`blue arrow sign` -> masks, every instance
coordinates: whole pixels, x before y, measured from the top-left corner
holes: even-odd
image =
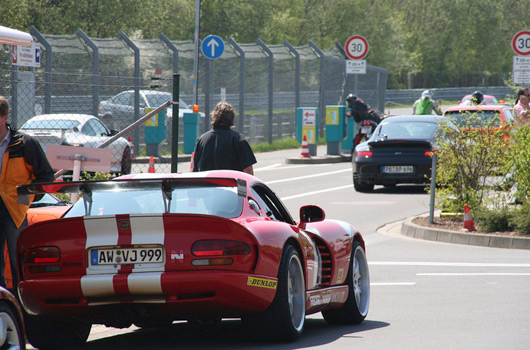
[[[201,48],[203,55],[208,58],[213,59],[219,58],[224,52],[225,46],[223,40],[218,36],[214,35],[210,35],[204,39],[202,43]]]

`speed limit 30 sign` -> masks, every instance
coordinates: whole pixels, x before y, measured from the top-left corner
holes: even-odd
[[[363,58],[367,55],[368,51],[368,44],[367,40],[363,37],[359,35],[355,35],[350,37],[346,42],[345,47],[345,51],[348,57],[355,60],[359,60]]]
[[[514,36],[512,40],[512,47],[515,53],[519,55],[530,55],[530,31],[521,31],[514,35]]]

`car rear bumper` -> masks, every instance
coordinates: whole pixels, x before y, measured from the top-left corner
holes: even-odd
[[[219,315],[225,317],[237,317],[247,313],[260,312],[267,308],[275,296],[277,281],[273,278],[237,272],[213,271],[189,271],[174,273],[135,273],[119,275],[49,278],[22,281],[19,285],[19,291],[24,309],[31,314],[46,316],[78,316],[99,318],[115,306],[137,308],[140,304],[149,305],[151,316],[169,315],[175,319],[184,319],[212,315]]]
[[[367,164],[360,164],[354,163],[353,172],[353,176],[356,182],[363,184],[385,185],[396,184],[407,184],[405,183],[420,184],[429,183],[431,175],[431,163],[427,164],[419,164],[414,166],[414,172],[407,174],[393,174],[383,173],[381,165]]]

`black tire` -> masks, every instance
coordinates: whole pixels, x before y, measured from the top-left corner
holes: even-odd
[[[362,183],[355,179],[355,176],[353,180],[354,188],[357,192],[364,192],[362,193],[372,192],[374,188],[374,184],[370,184]]]
[[[0,344],[0,349],[12,349],[25,348],[25,341],[23,329],[22,325],[22,321],[9,305],[5,302],[0,302],[0,336],[3,340],[3,343]]]
[[[41,349],[58,349],[66,347],[83,345],[88,338],[92,325],[75,319],[57,321],[50,319],[27,315],[26,320],[26,336],[29,342],[35,347]]]
[[[293,341],[297,339],[303,331],[305,323],[305,312],[306,308],[305,299],[305,287],[304,272],[299,254],[293,246],[286,246],[283,252],[278,274],[278,283],[275,297],[271,305],[262,313],[255,315],[248,315],[242,318],[243,325],[245,329],[247,337],[253,341],[278,342]]]
[[[322,312],[324,319],[331,324],[357,324],[363,321],[366,317],[369,309],[370,293],[370,280],[367,259],[363,248],[358,240],[354,240],[346,284],[348,285],[348,298],[344,305],[340,308],[327,310]]]
[[[132,158],[131,151],[129,147],[126,147],[124,151],[122,156],[121,169],[121,174],[124,175],[130,174],[132,169]]]

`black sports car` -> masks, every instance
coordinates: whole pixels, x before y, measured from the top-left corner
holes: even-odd
[[[359,192],[371,192],[376,185],[392,186],[405,183],[420,184],[429,183],[432,165],[432,152],[434,151],[437,135],[441,135],[440,124],[445,123],[455,130],[459,129],[445,117],[432,115],[410,115],[388,117],[381,122],[372,135],[369,140],[360,144],[356,147],[352,158],[353,168],[353,178],[354,188]]]

